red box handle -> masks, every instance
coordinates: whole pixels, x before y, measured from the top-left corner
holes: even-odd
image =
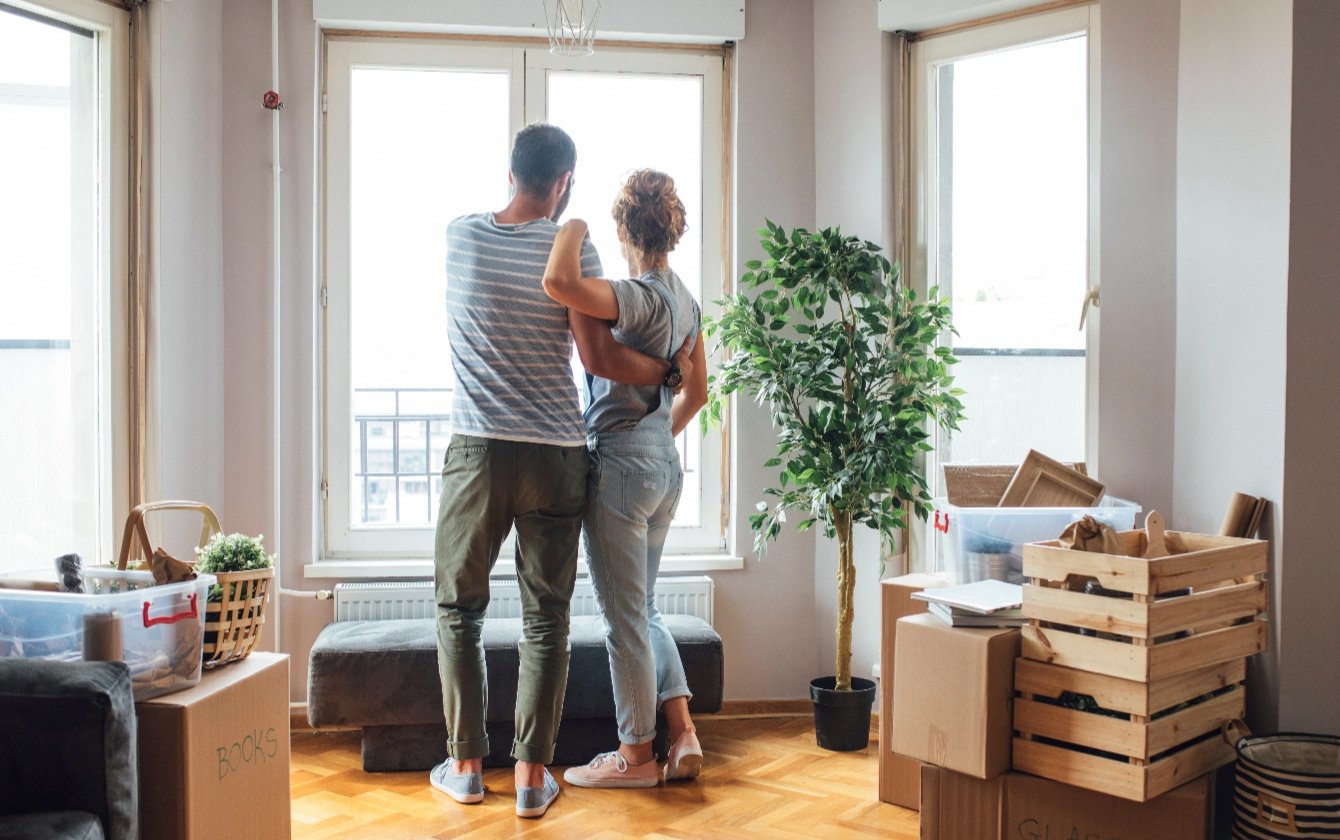
[[[944,533],[948,533],[949,529],[950,517],[948,512],[944,512],[937,510],[934,515],[934,528]]]
[[[193,593],[188,596],[189,610],[172,615],[155,618],[149,616],[151,602],[145,601],[143,607],[143,623],[145,628],[160,624],[172,624],[185,619],[194,619],[198,617],[197,600],[199,594]]]

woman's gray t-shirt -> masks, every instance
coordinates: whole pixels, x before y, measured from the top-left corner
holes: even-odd
[[[650,356],[667,359],[671,358],[690,334],[697,335],[701,326],[701,313],[699,305],[675,273],[668,268],[650,270],[637,278],[609,280],[619,303],[619,317],[610,330],[617,341]],[[585,377],[586,389],[585,427],[589,436],[638,428],[644,430],[664,428],[668,435],[670,428],[670,393],[660,385],[642,386],[619,384],[587,373]],[[673,319],[669,301],[674,303]]]

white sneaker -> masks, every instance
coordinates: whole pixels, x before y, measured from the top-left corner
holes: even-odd
[[[655,787],[659,782],[656,763],[653,759],[638,765],[630,764],[620,752],[613,751],[599,754],[587,765],[569,768],[564,775],[565,781],[576,786],[591,788],[634,788]]]

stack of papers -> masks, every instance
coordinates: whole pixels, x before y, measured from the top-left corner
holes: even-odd
[[[930,611],[939,618],[952,626],[973,627],[1004,627],[1021,626],[1027,622],[1022,610],[1022,586],[994,580],[986,580],[967,584],[913,593],[913,598],[928,602]]]

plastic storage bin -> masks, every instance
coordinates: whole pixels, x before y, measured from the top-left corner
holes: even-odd
[[[959,507],[942,498],[936,499],[932,523],[940,537],[945,568],[953,572],[959,584],[991,579],[1023,584],[1022,564],[1023,544],[1058,538],[1068,525],[1086,515],[1091,515],[1120,531],[1133,530],[1140,505],[1120,498],[1105,496],[1097,507]]]
[[[122,660],[129,666],[136,701],[177,691],[199,683],[201,675],[206,600],[216,577],[204,573],[192,581],[156,586],[151,573],[108,569],[85,569],[85,594],[0,589],[0,656],[62,660]]]

